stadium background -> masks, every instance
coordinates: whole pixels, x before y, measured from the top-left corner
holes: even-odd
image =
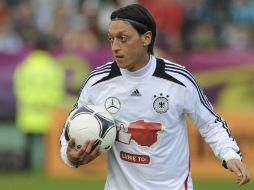
[[[165,57],[185,66],[193,72],[215,109],[226,120],[244,155],[244,159],[253,177],[254,171],[253,163],[254,159],[253,149],[254,145],[254,51],[253,47],[254,27],[254,0],[144,0],[137,1],[109,0],[0,0],[0,181],[1,189],[63,189],[102,189],[105,180],[106,168],[105,155],[99,158],[91,164],[74,170],[69,168],[63,164],[59,157],[59,137],[65,118],[78,96],[79,89],[85,77],[93,68],[111,60],[112,56],[110,48],[106,38],[109,14],[117,7],[131,3],[141,3],[148,7],[154,16],[158,25],[158,35],[156,45],[156,55]],[[16,68],[31,51],[34,40],[43,33],[50,42],[50,52],[65,70],[65,97],[61,105],[55,108],[52,116],[52,123],[43,143],[38,139],[35,143],[33,168],[27,172],[24,167],[24,135],[17,127],[15,123],[16,103],[13,87],[13,74]],[[221,189],[226,190],[238,189],[234,176],[223,168],[193,126],[189,122],[189,135],[191,151],[191,159],[192,175],[196,189]],[[37,147],[45,142],[45,164],[41,165],[41,152]],[[254,189],[253,181],[242,189]]]

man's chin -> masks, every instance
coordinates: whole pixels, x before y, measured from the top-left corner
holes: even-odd
[[[127,69],[127,65],[124,64],[120,61],[116,60],[116,62],[119,68],[123,69]]]

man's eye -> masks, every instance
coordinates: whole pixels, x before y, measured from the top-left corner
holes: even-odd
[[[118,36],[120,37],[116,37],[115,39],[113,37],[108,37],[109,42],[112,44],[113,44],[113,43],[116,38],[117,41],[121,43],[125,43],[129,38],[126,36]]]
[[[126,36],[121,36],[120,39],[121,42],[126,42],[128,39],[128,37]]]

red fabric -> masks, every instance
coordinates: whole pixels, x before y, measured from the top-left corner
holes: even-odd
[[[188,190],[188,179],[189,175],[188,175],[184,183],[184,186],[185,190]]]
[[[188,190],[188,181],[190,170],[190,157],[189,160],[189,172],[184,182],[184,186],[185,190]]]

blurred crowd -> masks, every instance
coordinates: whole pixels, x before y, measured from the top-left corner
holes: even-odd
[[[52,47],[62,47],[68,49],[90,51],[109,45],[107,41],[107,29],[109,22],[109,17],[112,11],[121,6],[133,3],[139,3],[145,5],[152,13],[157,23],[157,40],[156,45],[161,49],[177,55],[189,50],[202,48],[232,48],[242,50],[253,47],[254,32],[254,0],[127,0],[33,0],[0,0],[0,52],[11,53],[17,52],[24,47],[28,47],[32,46],[38,36],[46,36]]]

